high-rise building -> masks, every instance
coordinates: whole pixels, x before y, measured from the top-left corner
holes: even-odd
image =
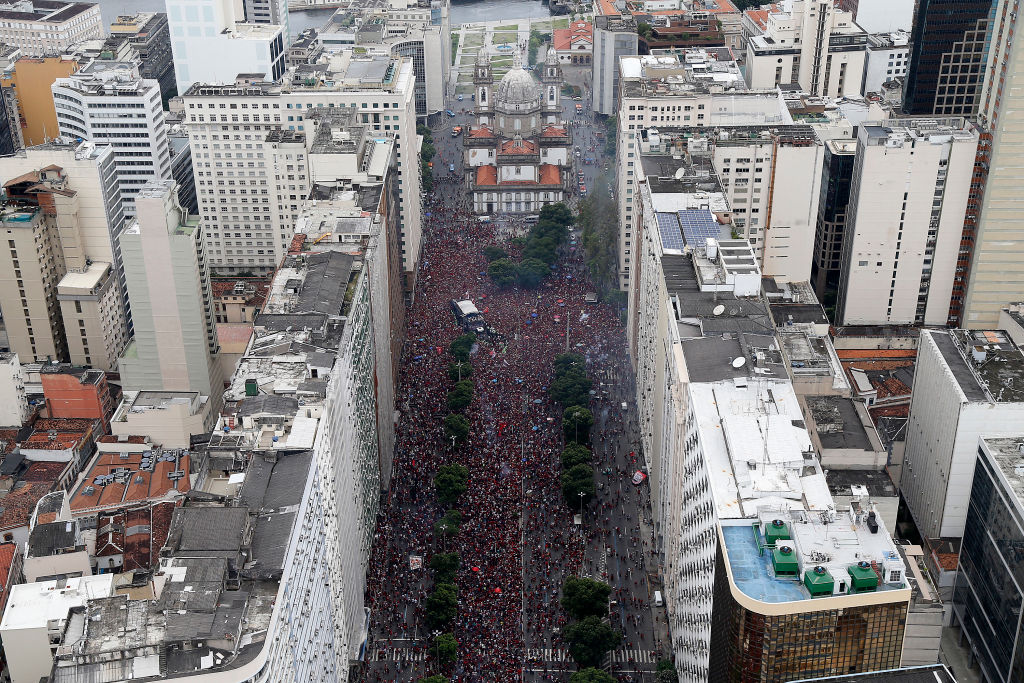
[[[600,2],[595,7],[602,12],[595,16],[593,27],[593,63],[590,88],[593,94],[592,108],[595,113],[611,116],[618,112],[620,72],[619,67],[619,57],[638,55],[637,21],[630,15],[621,15],[609,2]]]
[[[219,270],[234,271],[274,268],[288,250],[294,221],[312,189],[303,149],[312,144],[312,126],[306,120],[311,108],[347,108],[357,114],[359,123],[378,136],[392,138],[396,141],[400,252],[406,277],[414,276],[421,248],[421,198],[416,129],[413,66],[410,60],[377,54],[359,55],[347,51],[326,55],[321,63],[299,67],[279,84],[253,82],[224,86],[195,84],[184,96],[188,128],[194,153],[193,162],[197,195],[206,226],[210,264]],[[248,125],[249,132],[233,130],[239,125]]]
[[[1005,683],[1024,679],[1024,658],[1021,654],[1021,645],[1024,640],[1024,628],[1015,607],[1024,601],[1024,590],[1017,579],[1024,570],[1024,559],[1017,550],[1024,542],[1024,472],[1020,466],[1024,455],[1024,435],[1001,437],[982,436],[975,446],[975,463],[967,509],[965,532],[960,552],[955,583],[953,605],[954,624],[959,625],[985,681]]]
[[[76,58],[61,56],[50,56],[38,58],[19,58],[0,74],[0,84],[8,110],[16,115],[23,146],[41,145],[60,136],[51,86],[59,78],[71,76],[79,69],[79,62]]]
[[[864,80],[862,87],[863,93],[877,93],[883,90],[883,84],[898,79],[903,79],[909,67],[910,54],[909,35],[906,31],[895,31],[890,33],[868,34],[867,39]]]
[[[244,0],[244,22],[252,24],[260,24],[279,25],[283,27],[283,34],[286,40],[290,42],[290,35],[288,5],[288,0]]]
[[[51,87],[61,134],[108,145],[113,149],[124,209],[126,217],[135,215],[135,197],[143,185],[152,179],[168,179],[171,174],[171,158],[158,81],[140,78],[137,64],[102,60],[94,60],[70,77],[57,79]]]
[[[978,131],[963,119],[923,120],[906,119],[860,125],[842,255],[837,318],[842,325],[873,324],[913,324],[942,325],[946,323],[963,223],[978,142]]]
[[[978,117],[982,131],[982,143],[972,182],[972,200],[966,216],[958,271],[965,275],[955,292],[950,313],[966,327],[982,329],[996,325],[1001,309],[1009,303],[1024,300],[1024,276],[1020,264],[1024,249],[1021,220],[1017,207],[1018,189],[1024,181],[1024,165],[1019,161],[1024,153],[1020,138],[1024,125],[1019,114],[1022,104],[1021,82],[1024,56],[1020,40],[1013,40],[1020,11],[1017,0],[1000,0],[993,10],[986,40],[990,43]]]
[[[175,79],[167,14],[162,12],[139,12],[131,15],[119,15],[110,27],[110,34],[104,43],[104,54],[109,50],[113,55],[118,52],[122,43],[128,43],[138,55],[141,78],[157,80],[165,102],[175,94]]]
[[[867,34],[853,21],[851,13],[837,8],[832,0],[793,0],[786,6],[787,11],[768,13],[763,34],[753,36],[748,40],[745,71],[748,85],[754,89],[766,89],[795,83],[813,96],[838,97],[859,96],[862,90]]]
[[[812,278],[817,296],[824,301],[826,290],[834,295],[838,291],[843,241],[846,230],[850,192],[857,146],[856,139],[833,139],[825,142],[815,238]]]
[[[122,355],[119,364],[123,389],[131,390],[199,391],[218,406],[223,388],[216,356],[218,348],[213,317],[213,304],[200,217],[189,215],[179,206],[173,180],[152,180],[138,193],[138,213],[120,237],[129,297],[133,309],[134,337]]]
[[[167,0],[167,11],[178,94],[184,94],[193,83],[232,84],[240,73],[270,80],[278,80],[285,71],[286,44],[289,39],[285,27],[279,24],[245,23],[242,4],[233,0]]]
[[[889,33],[897,31],[909,31],[914,21],[915,0],[838,0],[836,4],[838,8],[851,12],[854,20],[859,26],[869,33]]]
[[[1010,436],[1020,432],[1024,419],[1024,354],[1002,331],[924,330],[921,335],[915,372],[901,479],[902,494],[923,539],[963,538],[980,436]]]
[[[7,352],[0,354],[0,426],[19,428],[25,423],[29,415],[23,376],[20,362],[17,353]]]
[[[66,2],[62,0],[27,0],[8,4],[3,11],[0,23],[0,42],[21,48],[25,56],[38,57],[59,54],[75,43],[92,39],[103,38],[105,33],[99,4],[82,2]]]
[[[991,16],[999,0],[918,0],[912,29],[910,65],[904,85],[903,112],[914,115],[957,116],[973,117],[978,112],[979,98],[986,66]]]

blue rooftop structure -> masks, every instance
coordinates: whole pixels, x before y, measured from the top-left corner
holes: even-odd
[[[750,597],[763,602],[774,603],[807,600],[811,597],[797,577],[781,579],[775,577],[771,564],[771,552],[760,553],[755,536],[755,531],[749,523],[738,526],[723,526],[722,531],[726,544],[726,549],[734,581],[737,587]]]

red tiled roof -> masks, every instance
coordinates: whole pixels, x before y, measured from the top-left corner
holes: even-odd
[[[27,525],[38,501],[44,496],[52,491],[60,475],[66,467],[66,463],[34,462],[27,469],[21,480],[21,485],[13,489],[2,499],[0,517],[0,530],[14,528]]]
[[[128,436],[126,442],[119,439],[123,438],[116,435],[102,435],[97,440],[98,443],[126,443],[135,445],[146,444],[148,440],[147,436],[132,435]]]
[[[474,128],[470,128],[468,134],[469,137],[474,138],[490,138],[494,137],[493,131],[489,128],[485,126]]]
[[[568,28],[564,29],[558,29],[553,31],[553,46],[556,51],[564,51],[571,50],[574,44],[584,41],[588,42],[592,44],[593,40],[593,33],[591,25],[588,22],[582,21],[571,22]]]
[[[485,165],[477,167],[476,180],[477,185],[497,185],[497,170],[496,166]]]
[[[917,351],[913,349],[836,349],[837,356],[842,360],[855,359],[907,358],[911,359],[916,358]]]
[[[15,555],[17,552],[17,546],[13,543],[2,543],[0,546],[0,610],[3,610],[9,594],[9,586],[12,582],[8,580],[10,578],[11,570]]]
[[[33,462],[28,468],[21,478],[23,481],[37,483],[45,483],[49,485],[54,485],[67,466],[67,463],[57,462]]]
[[[769,6],[769,10],[753,9],[747,9],[744,13],[753,23],[763,30],[767,27],[767,24],[769,15],[781,12],[781,8],[777,3]]]
[[[189,471],[191,458],[188,453],[178,456],[177,462],[159,461],[154,464],[152,472],[140,469],[142,454],[138,452],[125,454],[111,452],[97,454],[89,468],[83,481],[72,495],[70,505],[73,511],[95,508],[111,508],[161,497],[172,491],[184,493],[190,489]],[[115,482],[102,486],[96,484],[97,477],[111,474],[117,471],[127,469],[130,473],[127,485]],[[169,474],[175,471],[183,471],[186,475],[176,480],[169,479]],[[86,493],[86,487],[92,488],[92,493]],[[161,451],[154,451],[157,456]]]
[[[882,406],[869,408],[869,413],[874,421],[881,417],[900,417],[904,418],[909,417],[909,404],[902,404],[904,405]]]
[[[150,566],[156,566],[159,561],[159,551],[165,544],[168,537],[172,518],[177,502],[163,502],[151,507],[151,536],[152,540],[151,547]]]
[[[560,184],[561,180],[560,170],[558,166],[550,164],[541,164],[539,168],[540,172],[540,184],[551,185]]]
[[[255,291],[250,293],[245,302],[248,306],[262,306],[267,296],[270,286],[270,281],[266,278],[255,277],[249,278],[234,278],[211,278],[211,287],[214,298],[221,298],[233,295],[234,286],[239,282],[255,286]]]
[[[307,236],[304,233],[294,234],[289,249],[289,254],[294,254],[300,252],[304,245]]]
[[[51,435],[46,431],[41,432],[36,431],[21,443],[22,449],[45,450],[64,450],[73,448],[81,444],[87,435],[85,432],[60,432],[55,435]]]
[[[936,553],[935,557],[942,570],[947,571],[956,571],[958,568],[959,555],[955,553]]]
[[[499,154],[535,154],[537,151],[537,144],[528,140],[508,140],[500,145]]]
[[[2,448],[0,448],[0,455],[5,455],[13,452],[17,444],[17,438],[20,430],[12,429],[0,430],[0,442],[2,442]]]
[[[567,137],[568,135],[567,130],[563,127],[548,125],[550,126],[545,126],[541,133],[541,137]]]

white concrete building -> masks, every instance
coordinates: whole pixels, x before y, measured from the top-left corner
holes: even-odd
[[[184,94],[193,83],[233,83],[239,74],[257,75],[268,80],[277,80],[283,75],[285,68],[286,43],[290,40],[285,26],[277,24],[244,23],[244,9],[240,0],[168,0],[167,9],[178,94]]]
[[[152,180],[139,192],[137,216],[121,237],[129,296],[134,312],[134,337],[120,358],[119,365],[123,389],[197,392],[210,397],[215,410],[220,403],[222,382],[216,357],[218,347],[213,317],[213,304],[200,217],[188,215],[178,204],[174,183],[170,180]]]
[[[853,22],[851,13],[836,8],[831,0],[788,0],[782,4],[784,11],[768,13],[763,34],[752,36],[747,44],[746,75],[748,85],[753,89],[765,89],[790,84],[797,84],[813,96],[837,97],[861,95],[867,34]]]
[[[1024,420],[1024,354],[1003,331],[923,330],[918,348],[901,481],[902,492],[921,535],[929,539],[963,537],[980,436],[1005,437],[1019,434]]]
[[[140,78],[137,63],[94,60],[70,77],[57,79],[51,87],[61,135],[111,146],[113,150],[124,210],[127,217],[135,214],[134,196],[148,180],[169,178],[171,174],[171,155],[164,118],[159,81]]]
[[[925,120],[906,119],[860,125],[843,249],[837,317],[841,324],[909,324],[946,325],[957,259],[978,143],[978,131],[963,119]]]
[[[910,56],[910,34],[904,30],[891,33],[873,34],[868,36],[868,40],[865,61],[865,71],[862,89],[863,94],[881,92],[883,83],[905,77],[908,69]]]
[[[217,416],[212,412],[209,397],[196,392],[170,391],[124,391],[120,404],[114,412],[110,424],[111,434],[118,437],[145,436],[157,446],[169,449],[189,448],[192,436],[208,433],[214,426]]]
[[[608,14],[599,14],[594,18],[593,29],[593,64],[591,82],[593,97],[593,112],[610,116],[618,112],[619,84],[620,75],[619,62],[620,57],[638,55],[637,23],[630,15]],[[604,7],[604,3],[597,3],[597,7]]]
[[[646,129],[682,129],[732,144],[730,130],[735,127],[740,139],[750,140],[750,133],[741,127],[760,126],[766,128],[791,125],[793,120],[785,101],[778,91],[746,91],[743,83],[727,68],[724,72],[724,82],[720,85],[708,61],[688,61],[685,56],[663,54],[621,59],[621,98],[618,120],[615,193],[619,211],[619,268],[621,289],[628,289],[631,269],[637,197],[635,183],[642,152],[636,139],[637,132]],[[728,176],[733,194],[749,188],[762,189],[764,181],[771,178],[771,165],[764,165],[765,153],[762,149],[760,166],[756,162],[758,154],[750,157],[750,163],[722,165],[722,174]],[[730,203],[731,208],[742,210],[739,216],[743,228],[760,232],[767,220],[767,213],[761,207]],[[810,174],[801,172],[800,177],[813,184]],[[716,142],[709,140],[708,149],[716,150]],[[768,195],[758,191],[755,202]],[[709,134],[700,130],[712,128],[717,132]],[[817,200],[802,194],[802,199]],[[771,148],[771,140],[763,141]],[[721,159],[734,157],[724,154]]]
[[[9,353],[0,353],[0,425],[7,427],[15,427],[20,428],[28,418],[28,408],[24,383],[21,367],[17,353],[7,352]]]
[[[909,31],[913,25],[916,0],[845,0],[841,3],[855,6],[854,17],[856,24],[869,33],[889,33],[897,31]]]
[[[347,108],[356,112],[360,121],[377,135],[395,139],[396,147],[402,268],[410,276],[415,272],[421,246],[421,198],[412,61],[379,55],[359,56],[349,51],[326,55],[321,63],[300,66],[279,85],[256,83],[222,86],[197,84],[184,96],[200,212],[205,220],[210,266],[224,270],[274,269],[288,249],[293,223],[310,191],[311,181],[297,147],[273,147],[303,138],[307,147],[311,144],[312,125],[307,128],[306,110],[318,108]],[[279,166],[273,168],[274,156],[288,153],[278,159]],[[281,201],[271,206],[271,196]],[[239,124],[247,131],[234,131]]]
[[[92,39],[102,39],[106,33],[98,3],[75,2],[65,2],[61,0],[13,0],[0,11],[0,43],[19,47],[23,56],[32,57],[60,54],[76,43]]]

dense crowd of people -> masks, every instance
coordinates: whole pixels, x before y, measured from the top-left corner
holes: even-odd
[[[505,238],[518,231],[504,219],[485,224],[467,210],[454,189],[444,188],[426,202],[423,252],[408,324],[398,399],[401,412],[391,490],[383,504],[369,572],[367,605],[371,610],[371,652],[401,647],[427,648],[433,637],[426,624],[423,604],[433,584],[427,564],[433,552],[458,552],[462,563],[456,579],[460,606],[450,629],[459,643],[458,660],[452,669],[452,681],[521,681],[524,666],[543,680],[558,680],[543,661],[526,659],[527,648],[562,648],[558,634],[567,621],[557,601],[563,577],[582,572],[586,544],[612,545],[609,534],[631,534],[633,545],[623,542],[612,552],[642,570],[639,528],[610,530],[603,514],[625,494],[608,487],[592,506],[593,526],[586,534],[573,524],[574,510],[563,501],[560,483],[561,409],[547,395],[555,356],[569,349],[580,353],[609,376],[628,376],[624,336],[612,307],[583,301],[589,288],[583,262],[571,247],[538,289],[498,289],[486,275],[485,247],[494,245],[517,254]],[[443,429],[447,392],[451,389],[449,344],[465,331],[458,326],[449,304],[452,300],[472,299],[494,332],[478,339],[471,357],[474,400],[464,412],[471,429],[465,444],[455,446]],[[470,470],[468,489],[456,505],[464,520],[458,533],[451,538],[435,536],[435,522],[446,512],[434,495],[433,478],[441,464],[461,462]],[[412,657],[369,664],[366,681],[414,680],[427,675],[428,665]],[[615,464],[616,452],[608,443],[620,435],[612,428],[595,431],[597,455]],[[602,405],[599,390],[592,406],[610,425],[623,416],[618,405]],[[628,586],[640,576],[612,571],[611,584]],[[606,470],[627,478],[633,473],[612,463]]]

